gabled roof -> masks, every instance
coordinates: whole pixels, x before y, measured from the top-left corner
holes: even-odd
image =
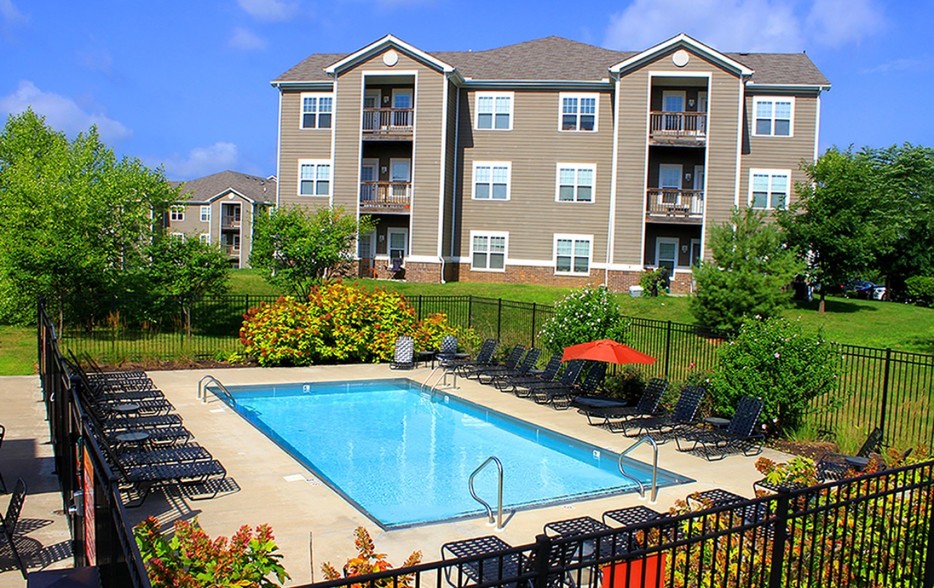
[[[202,203],[206,204],[229,193],[233,192],[254,203],[262,203],[271,204],[275,202],[276,184],[276,177],[264,178],[228,170],[193,180],[181,182],[170,182],[175,186],[180,186],[182,196],[188,204]]]
[[[384,51],[389,48],[399,50],[414,59],[443,72],[451,72],[454,68],[435,57],[422,51],[390,34],[334,63],[325,68],[325,74],[332,75],[339,72]]]
[[[645,51],[615,51],[559,37],[553,36],[481,51],[444,51],[419,53],[451,67],[469,84],[488,82],[522,81],[527,82],[583,82],[598,83],[609,78],[611,68],[636,63],[641,57],[649,59],[652,54],[665,51],[677,44],[702,53],[736,72],[751,72],[750,82],[763,85],[829,88],[829,82],[804,53],[722,53],[687,36],[682,34]],[[324,72],[328,67],[349,64],[354,58],[362,58],[366,49],[374,50],[389,39],[402,42],[390,35],[352,54],[313,54],[275,79],[273,85],[329,84],[332,79]]]
[[[743,76],[749,76],[753,75],[753,70],[708,46],[682,33],[653,47],[632,56],[610,67],[610,72],[621,73],[637,68],[646,63],[669,51],[680,48],[691,49],[723,67]]]

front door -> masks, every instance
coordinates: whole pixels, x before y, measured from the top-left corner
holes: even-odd
[[[672,206],[680,204],[682,166],[679,164],[659,164],[659,189],[658,204],[665,206]]]

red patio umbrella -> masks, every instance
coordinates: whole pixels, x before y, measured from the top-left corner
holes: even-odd
[[[620,364],[635,363],[642,364],[652,364],[657,360],[653,357],[638,351],[626,345],[610,339],[603,339],[570,346],[564,349],[562,361],[566,361],[575,359],[599,361]]]

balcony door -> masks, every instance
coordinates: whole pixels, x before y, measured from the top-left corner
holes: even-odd
[[[363,119],[363,126],[364,130],[373,131],[379,129],[388,123],[380,122],[380,116],[379,109],[381,105],[381,89],[365,89],[363,108],[364,106]]]
[[[704,189],[705,179],[705,169],[703,165],[695,165],[694,170],[693,183],[694,195],[691,201],[690,213],[694,214],[703,214]]]
[[[659,186],[658,204],[664,207],[679,205],[681,198],[681,188],[682,164],[659,164]]]
[[[360,181],[361,179],[360,194],[360,199],[361,203],[374,201],[378,199],[378,170],[379,162],[375,159],[364,159],[361,166]]]
[[[677,91],[671,90],[666,90],[662,92],[662,109],[663,113],[672,113],[663,115],[663,130],[670,131],[684,131],[683,114],[685,110],[686,92],[682,90]]]
[[[409,196],[409,188],[411,180],[411,160],[407,158],[392,158],[390,161],[390,181],[391,195],[393,199],[407,199]]]
[[[412,127],[413,121],[412,115],[413,103],[413,90],[410,88],[398,88],[392,90],[392,108],[394,109],[392,115],[392,126],[397,127]]]

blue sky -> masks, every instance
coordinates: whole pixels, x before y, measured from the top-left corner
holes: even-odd
[[[570,2],[520,2],[476,0],[165,0],[138,2],[91,0],[0,0],[0,117],[31,107],[70,136],[96,123],[104,140],[120,155],[136,156],[149,166],[163,165],[169,179],[189,179],[228,169],[261,175],[275,174],[277,93],[268,82],[313,52],[351,52],[389,33],[427,51],[485,49],[555,35],[614,49],[643,50],[682,31],[722,51],[806,52],[834,85],[822,100],[821,149],[848,145],[881,147],[906,142],[934,147],[934,111],[917,100],[934,94],[934,50],[930,41],[934,0],[650,0]]]

